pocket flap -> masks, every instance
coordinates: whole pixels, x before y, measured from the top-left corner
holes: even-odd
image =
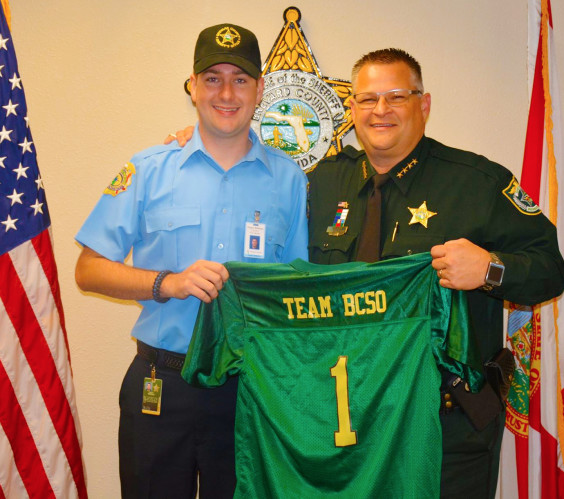
[[[335,250],[338,250],[347,253],[356,239],[356,235],[348,234],[347,233],[337,236],[331,236],[325,231],[316,231],[312,236],[309,244],[309,248],[316,248],[324,252]]]
[[[185,226],[200,225],[200,206],[191,206],[189,207],[173,207],[149,211],[145,213],[145,217],[146,229],[148,233],[159,231],[170,231]]]

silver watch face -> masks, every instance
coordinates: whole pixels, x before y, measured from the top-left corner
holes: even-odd
[[[486,278],[486,283],[495,286],[501,285],[504,273],[505,268],[503,265],[490,262]]]

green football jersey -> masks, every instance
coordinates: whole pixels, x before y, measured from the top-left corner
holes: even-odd
[[[442,444],[439,418],[441,367],[464,377],[476,390],[482,382],[479,357],[475,351],[464,294],[440,287],[428,253],[370,264],[356,263],[329,266],[310,264],[298,259],[290,264],[263,264],[227,263],[230,277],[218,298],[209,304],[202,304],[182,375],[191,384],[210,387],[223,384],[228,376],[239,375],[235,436],[237,484],[235,498],[435,498],[439,496]]]

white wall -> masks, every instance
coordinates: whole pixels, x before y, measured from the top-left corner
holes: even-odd
[[[183,82],[191,71],[194,42],[201,28],[227,21],[246,26],[257,34],[265,58],[283,26],[282,11],[291,4],[261,0],[231,1],[149,0],[53,0],[48,2],[12,0],[12,31],[28,103],[30,123],[47,192],[64,303],[81,421],[90,495],[94,499],[119,497],[117,449],[118,395],[121,380],[136,348],[128,333],[139,311],[137,305],[80,293],[74,282],[74,266],[80,248],[72,239],[107,184],[135,151],[162,141],[168,132],[195,121],[196,115],[183,90]],[[520,173],[527,114],[527,0],[398,0],[394,2],[300,0],[295,4],[302,12],[301,24],[324,76],[348,79],[351,66],[359,56],[375,48],[398,46],[412,53],[422,64],[426,89],[434,96],[428,134],[448,144],[477,151]],[[553,0],[552,5],[558,45],[560,73],[564,82],[564,2]]]

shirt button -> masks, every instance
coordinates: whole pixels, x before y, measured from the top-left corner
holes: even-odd
[[[228,210],[225,208],[223,210],[222,208],[222,213],[226,214]]]
[[[447,401],[446,403],[445,401],[445,407],[448,409],[450,409],[452,406],[453,405],[451,401]]]
[[[168,227],[172,227],[173,225],[173,223],[172,222],[168,222]]]
[[[217,246],[218,249],[223,249],[224,247],[223,243],[219,243]]]
[[[412,255],[413,252],[410,248],[408,251],[407,249],[407,254],[410,255]]]

